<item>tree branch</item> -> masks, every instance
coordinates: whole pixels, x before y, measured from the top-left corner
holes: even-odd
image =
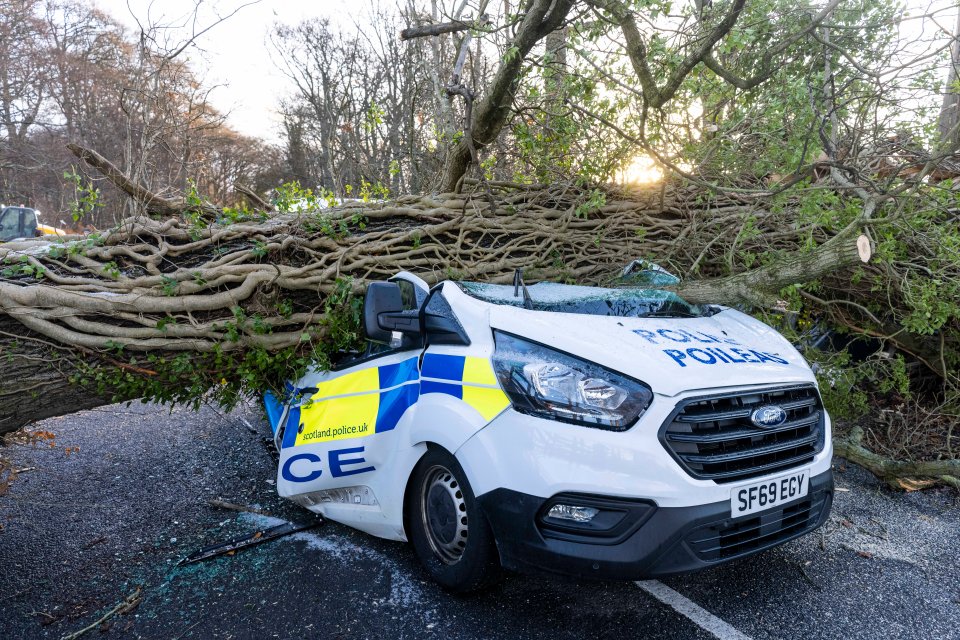
[[[699,63],[703,61],[714,45],[730,31],[738,19],[745,5],[746,0],[734,0],[724,17],[710,30],[670,74],[662,88],[658,87],[648,62],[646,45],[631,11],[618,0],[588,0],[592,5],[610,12],[620,26],[626,41],[625,49],[641,85],[645,101],[649,107],[659,108],[672,99],[687,76]]]
[[[220,213],[220,208],[205,202],[199,205],[187,202],[184,198],[174,199],[168,199],[156,194],[140,184],[132,180],[111,162],[95,151],[74,143],[68,143],[67,148],[82,161],[101,172],[106,178],[118,188],[144,207],[149,214],[160,216],[179,215],[192,211],[208,215],[215,216]]]
[[[477,150],[494,141],[509,118],[514,96],[526,57],[539,40],[561,26],[573,5],[575,0],[533,0],[521,22],[516,35],[501,63],[483,99],[475,106],[471,123],[472,143]],[[452,150],[445,167],[441,190],[448,192],[455,191],[467,169],[471,158],[470,144],[462,139]]]
[[[424,37],[437,36],[449,33],[455,33],[470,29],[476,28],[489,23],[489,15],[483,14],[475,21],[468,22],[460,20],[443,23],[439,23],[415,27],[409,27],[401,31],[400,36],[401,40],[409,40]]]
[[[810,24],[800,31],[785,39],[780,44],[762,53],[760,65],[761,71],[748,78],[738,76],[720,64],[709,50],[703,59],[704,65],[728,83],[741,90],[749,90],[761,84],[771,77],[773,70],[773,58],[782,53],[798,40],[814,32],[817,27],[829,16],[842,0],[833,0],[812,19]]]

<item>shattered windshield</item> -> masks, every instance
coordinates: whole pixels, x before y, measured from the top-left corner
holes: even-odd
[[[527,286],[534,310],[619,317],[700,317],[715,314],[715,307],[691,304],[672,292],[653,289],[630,288],[614,289],[542,282]],[[524,307],[522,287],[514,296],[515,286],[461,281],[456,283],[468,295],[489,303]]]

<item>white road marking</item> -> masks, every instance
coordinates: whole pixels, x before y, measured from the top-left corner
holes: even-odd
[[[715,616],[681,594],[656,580],[636,581],[636,585],[663,603],[668,605],[720,640],[750,640],[750,638],[719,618]]]

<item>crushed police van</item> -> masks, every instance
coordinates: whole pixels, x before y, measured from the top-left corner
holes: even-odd
[[[289,384],[285,398],[264,397],[279,454],[278,493],[331,519],[383,538],[410,541],[430,576],[448,589],[466,591],[486,584],[501,568],[607,579],[633,579],[688,572],[752,554],[813,531],[827,519],[833,499],[831,427],[810,368],[796,350],[771,327],[728,307],[689,304],[671,292],[651,289],[609,289],[549,283],[500,285],[448,281],[431,288],[421,279],[404,271],[388,281],[369,284],[362,313],[370,347],[325,371],[313,370]]]

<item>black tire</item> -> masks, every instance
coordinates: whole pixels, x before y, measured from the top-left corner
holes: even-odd
[[[464,472],[455,458],[444,450],[430,449],[423,457],[413,471],[407,503],[409,536],[419,560],[432,579],[448,590],[459,593],[465,593],[481,589],[497,581],[502,573],[492,531],[478,504]]]

